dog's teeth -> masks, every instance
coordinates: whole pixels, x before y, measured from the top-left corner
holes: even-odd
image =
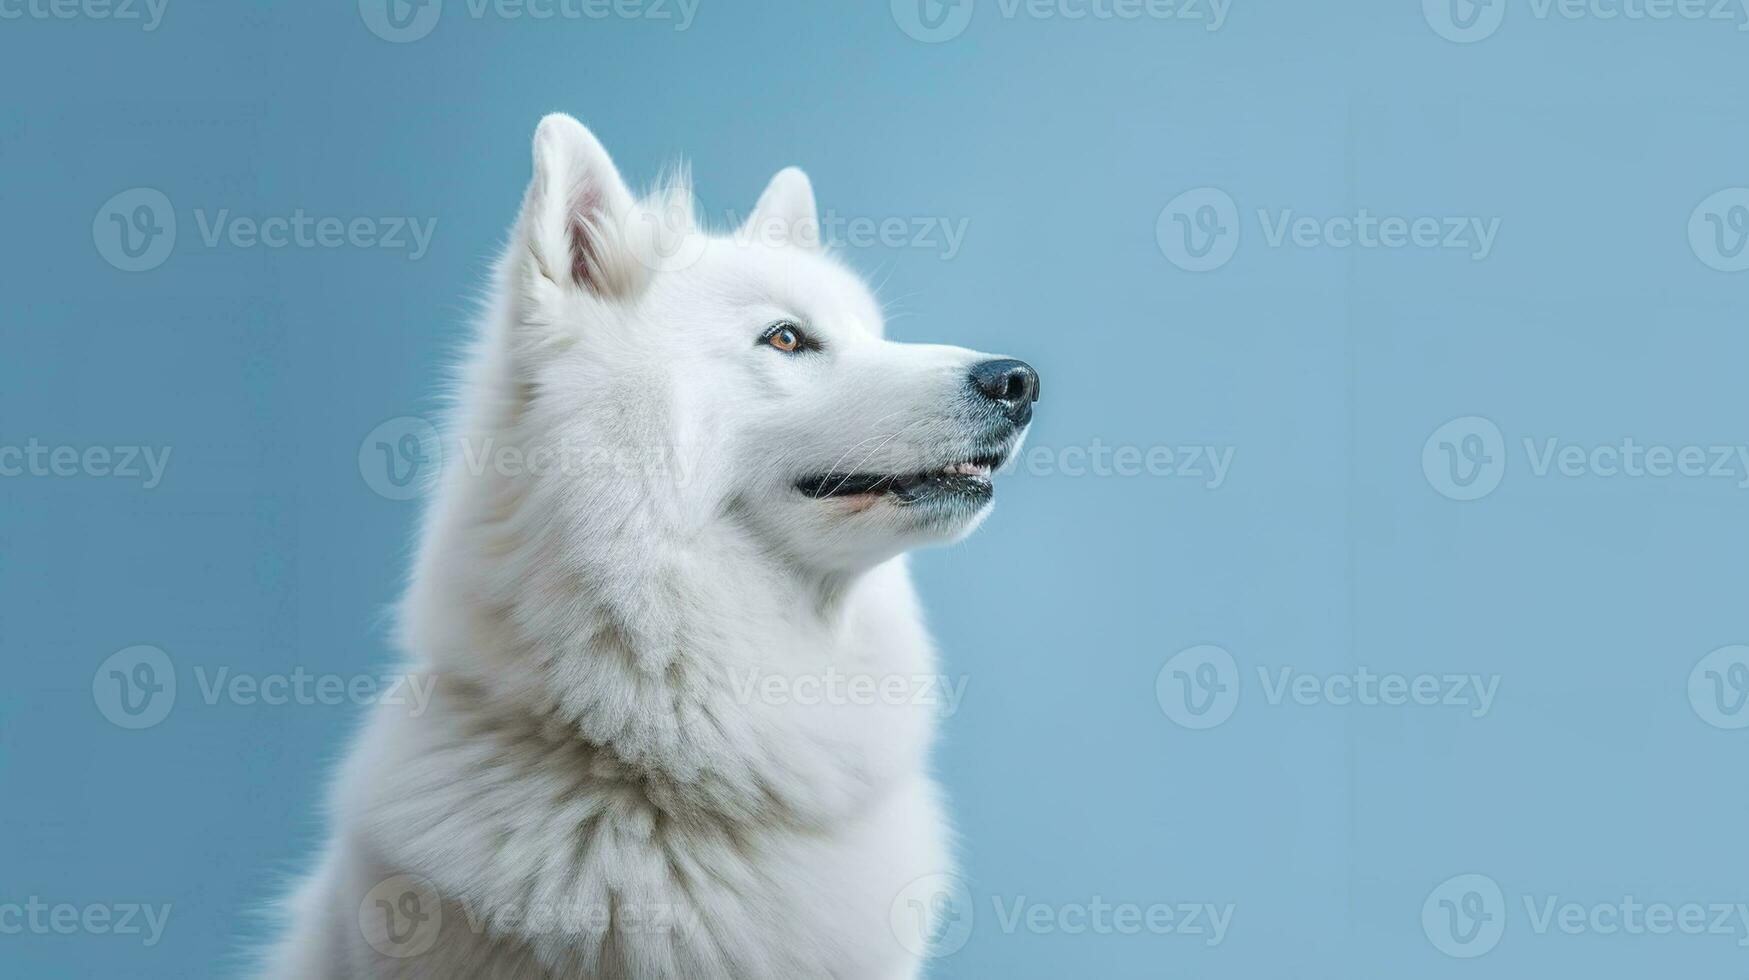
[[[952,476],[963,476],[988,477],[991,471],[989,466],[967,462],[961,462],[946,466],[939,472],[943,475]]]

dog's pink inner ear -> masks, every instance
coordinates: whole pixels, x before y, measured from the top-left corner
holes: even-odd
[[[598,190],[586,185],[579,188],[571,197],[567,215],[567,231],[572,279],[575,283],[600,292],[601,255],[597,236],[602,233],[602,197]]]

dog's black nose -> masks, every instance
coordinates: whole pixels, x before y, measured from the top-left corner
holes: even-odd
[[[1033,402],[1039,399],[1040,381],[1038,374],[1030,365],[1016,359],[996,359],[982,362],[973,366],[970,376],[972,386],[980,396],[996,404],[1015,425],[1024,425],[1030,420]]]

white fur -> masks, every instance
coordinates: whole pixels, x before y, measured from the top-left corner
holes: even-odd
[[[934,717],[930,704],[801,703],[753,695],[736,678],[844,674],[903,679],[937,672],[901,551],[968,533],[988,508],[923,512],[875,497],[812,500],[793,485],[812,472],[925,472],[966,457],[978,418],[960,396],[973,351],[884,341],[879,310],[860,280],[819,249],[812,188],[800,170],[780,172],[739,235],[713,236],[692,225],[690,193],[680,184],[636,201],[593,136],[571,117],[548,116],[535,134],[534,175],[467,370],[399,624],[411,668],[436,680],[429,708],[379,707],[345,764],[332,800],[333,836],[316,870],[289,901],[287,935],[265,957],[265,978],[898,978],[918,975],[917,943],[901,941],[889,918],[908,882],[952,870],[944,815],[926,764]],[[789,356],[757,342],[764,325],[785,318],[801,323],[827,350]],[[371,925],[411,893],[404,942]]]

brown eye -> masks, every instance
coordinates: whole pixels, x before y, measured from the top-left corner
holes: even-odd
[[[800,349],[803,343],[803,338],[799,330],[791,324],[781,324],[772,328],[767,335],[767,341],[773,348],[786,353]]]

